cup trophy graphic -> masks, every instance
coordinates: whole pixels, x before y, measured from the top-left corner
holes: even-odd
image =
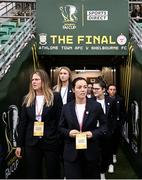
[[[75,6],[71,5],[64,5],[66,6],[62,6],[59,8],[61,12],[63,18],[65,22],[74,22],[78,20],[77,16],[76,18],[77,8]]]
[[[15,147],[17,146],[16,139],[16,138],[18,135],[17,130],[17,126],[19,121],[18,110],[17,106],[13,105],[9,106],[9,109],[8,114],[10,115],[11,112],[11,116],[9,116],[9,120],[11,125],[12,133],[12,146]]]
[[[137,102],[135,101],[134,100],[132,104],[131,104],[132,118],[132,132],[135,137],[138,138],[139,132],[139,107]]]
[[[18,135],[17,131],[17,127],[19,119],[18,113],[18,109],[16,105],[13,105],[9,106],[9,107],[7,112],[3,112],[2,116],[3,124],[4,122],[5,132],[4,130],[5,134],[5,137],[7,145],[8,156],[10,154],[14,147],[15,149],[16,145],[17,147],[16,138]]]

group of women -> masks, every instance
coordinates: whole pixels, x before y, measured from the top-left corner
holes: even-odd
[[[65,67],[61,67],[58,74],[57,85],[51,88],[47,73],[43,70],[39,69],[32,74],[31,76],[28,94],[24,97],[18,129],[17,147],[15,153],[18,158],[24,157],[26,164],[26,178],[42,178],[42,162],[44,157],[46,174],[48,179],[59,179],[64,177],[68,179],[85,179],[83,178],[92,179],[100,179],[100,173],[105,173],[108,166],[110,164],[111,154],[108,147],[114,127],[115,127],[116,113],[115,105],[113,100],[107,101],[104,96],[101,96],[101,91],[104,92],[105,88],[103,82],[98,81],[93,84],[93,88],[94,98],[87,98],[87,80],[81,77],[76,78],[72,81],[70,68]],[[61,175],[61,163],[63,164],[64,172],[63,177]]]

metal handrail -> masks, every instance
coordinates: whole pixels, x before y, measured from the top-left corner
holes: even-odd
[[[1,8],[0,9],[0,17],[1,17],[6,14],[14,8],[15,8],[15,3],[10,2],[8,3],[9,2],[5,3],[3,7]]]
[[[132,4],[142,4],[142,1],[130,1],[127,3]]]
[[[0,46],[0,79],[6,74],[9,69],[11,65],[17,58],[23,49],[27,44],[34,36],[35,30],[35,17],[31,17],[33,18],[27,20],[17,31],[1,48]]]
[[[135,21],[135,18],[130,18],[129,21],[129,29],[131,36],[132,39],[136,42],[140,49],[142,49],[142,23],[139,23]]]

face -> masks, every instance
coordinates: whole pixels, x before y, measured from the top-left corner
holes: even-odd
[[[61,69],[61,71],[59,73],[60,80],[63,82],[65,82],[69,80],[69,72],[67,70],[63,69]]]
[[[135,8],[135,9],[139,11],[140,9],[140,5],[136,5]]]
[[[41,90],[41,79],[39,75],[37,74],[33,74],[32,79],[32,86],[35,91]]]
[[[88,94],[91,94],[92,90],[92,84],[88,84],[87,91]]]
[[[108,92],[109,96],[115,96],[116,94],[116,87],[114,86],[109,86]]]
[[[101,88],[99,84],[93,84],[93,92],[94,96],[99,98],[100,97],[104,95],[105,89],[102,88],[102,86]]]
[[[86,98],[87,92],[87,85],[86,81],[82,80],[80,80],[76,82],[74,90],[75,96],[75,97],[79,99],[83,99]]]

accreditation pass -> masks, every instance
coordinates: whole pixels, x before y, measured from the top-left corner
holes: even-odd
[[[87,137],[85,133],[80,133],[76,135],[76,149],[87,149]]]
[[[44,128],[44,122],[40,122],[36,121],[34,123],[34,130],[33,135],[36,136],[43,136]]]

